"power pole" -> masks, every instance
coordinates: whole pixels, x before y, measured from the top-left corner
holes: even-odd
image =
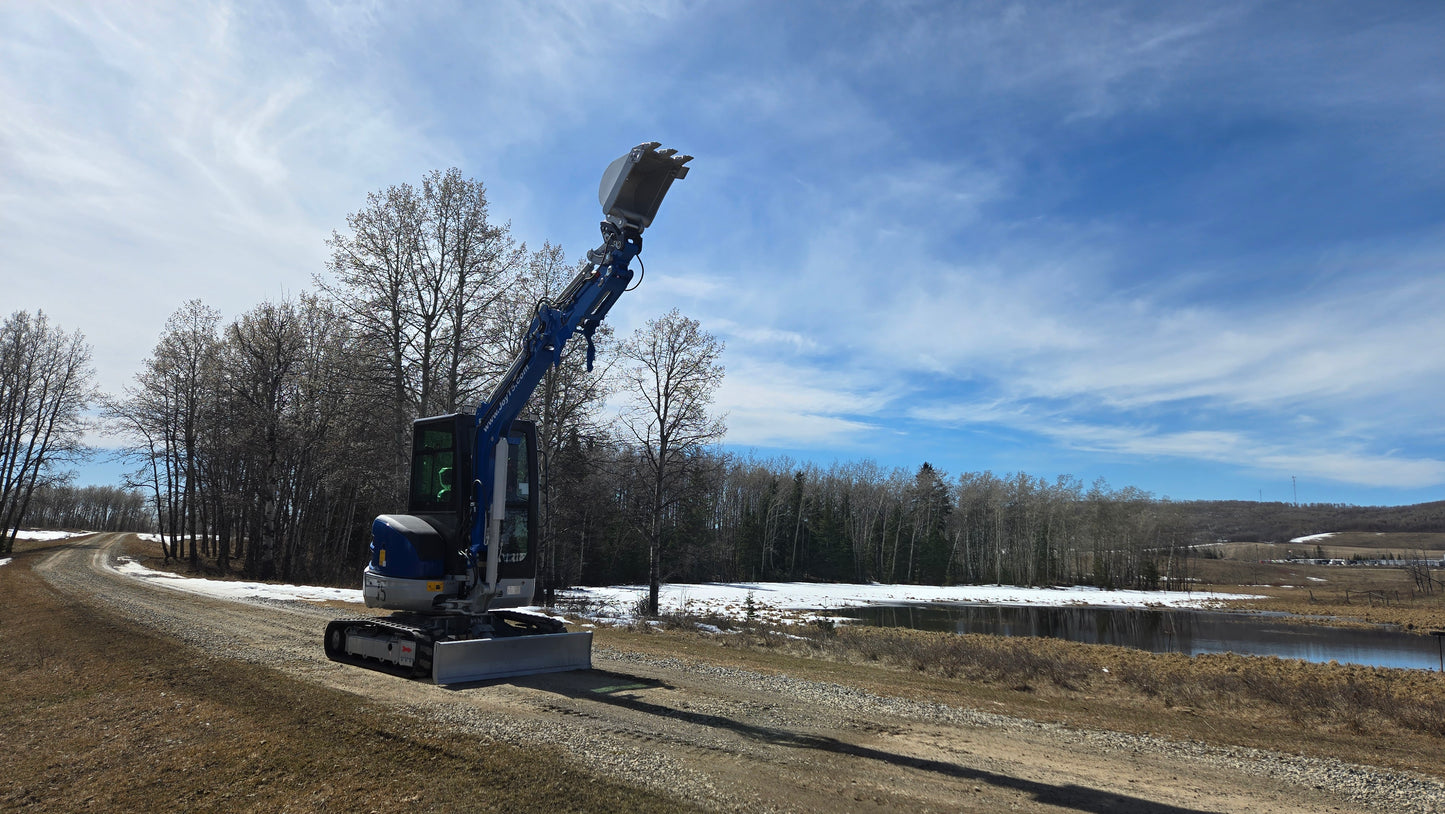
[[[1293,496],[1294,506],[1298,508],[1298,498],[1296,476],[1292,476],[1291,478],[1292,482]]]

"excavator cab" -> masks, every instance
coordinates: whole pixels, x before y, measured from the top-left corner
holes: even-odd
[[[469,490],[458,485],[473,482],[471,446],[474,442],[474,418],[466,413],[419,419],[413,424],[413,449],[407,515],[383,515],[374,520],[370,562],[363,575],[363,593],[367,606],[417,612],[434,612],[446,601],[459,599],[470,584],[466,555],[475,503]],[[496,594],[489,607],[517,607],[531,604],[535,587],[538,498],[535,433],[533,422],[515,420],[507,441],[506,477],[499,486],[504,512],[500,526]]]
[[[460,491],[455,488],[458,482],[468,482],[470,473],[458,471],[469,459],[465,445],[468,439],[470,418],[463,413],[417,420],[413,425],[413,441],[408,512],[413,514],[428,513],[458,513],[465,510]]]

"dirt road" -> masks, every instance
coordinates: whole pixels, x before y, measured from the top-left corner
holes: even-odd
[[[524,746],[550,745],[564,749],[583,767],[664,792],[692,805],[731,811],[1315,812],[1445,810],[1445,787],[1434,779],[1331,761],[1060,726],[868,693],[848,686],[748,671],[722,663],[701,663],[602,648],[594,651],[594,670],[446,689],[329,662],[321,653],[321,630],[342,611],[300,602],[228,602],[187,594],[122,576],[107,566],[122,535],[105,535],[49,553],[34,568],[65,595],[152,627],[220,658],[241,660],[355,694],[357,705],[385,706],[416,718],[419,727]]]

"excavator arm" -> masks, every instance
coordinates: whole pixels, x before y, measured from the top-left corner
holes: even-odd
[[[591,371],[594,354],[592,334],[633,279],[630,263],[641,251],[643,230],[650,225],[672,181],[686,177],[691,156],[677,154],[676,150],[658,150],[659,143],[649,141],[611,163],[604,175],[598,192],[605,219],[601,224],[603,244],[587,253],[589,261],[554,302],[540,301],[518,356],[476,414],[474,461],[473,506],[468,563],[475,576],[471,599],[475,610],[483,611],[496,591],[501,514],[497,489],[508,433],[548,369],[559,364],[566,344],[580,332],[587,343],[587,369]]]

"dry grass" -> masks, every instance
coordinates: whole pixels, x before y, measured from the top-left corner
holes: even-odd
[[[1287,544],[1296,548],[1318,545],[1328,553],[1331,549],[1354,550],[1387,551],[1403,554],[1416,551],[1432,551],[1437,552],[1445,550],[1445,533],[1392,532],[1388,533],[1358,532],[1341,532],[1309,544]]]
[[[877,661],[947,678],[1000,684],[1019,691],[1029,691],[1042,681],[1064,690],[1076,690],[1087,684],[1091,672],[1098,668],[1079,658],[1076,649],[1058,646],[1064,642],[1050,639],[1008,638],[979,635],[938,634],[893,628],[846,627],[833,632],[820,631],[807,634],[810,649],[828,656]]]
[[[1064,691],[1122,691],[1161,701],[1167,706],[1185,706],[1215,712],[1246,709],[1281,715],[1314,725],[1381,734],[1410,733],[1445,739],[1445,678],[1433,673],[1219,654],[1195,656],[1144,653],[1123,648],[1084,645],[1053,639],[1008,638],[860,627],[804,636],[810,651],[830,658],[870,660],[942,677],[1004,685],[1014,690],[1031,691],[1043,683]]]
[[[1354,554],[1370,557],[1391,553],[1404,556],[1420,551],[1437,558],[1445,549],[1445,533],[1394,533],[1343,532],[1313,541],[1297,543],[1241,542],[1222,543],[1211,548],[1227,558],[1251,561],[1274,559],[1286,559],[1292,556],[1308,558],[1321,554],[1325,557],[1349,559]]]
[[[115,617],[90,611],[56,592],[30,572],[34,548],[0,570],[0,687],[0,741],[0,811],[79,811],[239,810],[250,811],[677,811],[678,802],[585,772],[557,752],[451,738],[351,695],[288,678],[271,670],[207,657]]]
[[[1007,713],[1032,719],[1127,732],[1152,733],[1219,745],[1255,747],[1422,771],[1445,777],[1441,751],[1445,744],[1445,676],[1435,672],[1381,669],[1222,654],[1191,657],[1048,639],[993,637],[866,627],[773,629],[756,625],[749,630],[719,635],[649,627],[643,632],[615,628],[596,631],[597,644],[710,663],[732,663],[752,669],[856,686],[881,694]]]

